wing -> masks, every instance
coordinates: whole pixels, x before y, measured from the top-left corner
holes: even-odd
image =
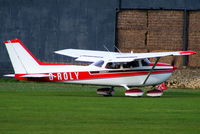
[[[108,57],[118,54],[117,52],[113,52],[101,51],[83,50],[77,49],[66,49],[62,50],[56,51],[54,52],[61,55],[63,55],[71,57],[76,58],[76,61],[80,61],[93,62],[103,59],[105,59],[105,57]]]
[[[63,49],[65,50],[55,51],[55,53],[68,56],[75,58],[76,58],[76,61],[80,61],[93,62],[100,60],[106,60],[112,62],[128,62],[139,59],[152,58],[158,57],[173,56],[178,56],[189,55],[196,54],[196,52],[192,51],[185,51],[167,52],[162,52],[144,53],[122,53],[116,52],[98,51],[85,50],[75,49]]]
[[[159,57],[172,56],[180,56],[189,55],[196,54],[196,52],[192,51],[178,51],[174,52],[161,52],[145,53],[136,53],[130,54],[132,53],[128,54],[120,55],[116,58],[132,58],[134,60],[138,59],[153,58]]]

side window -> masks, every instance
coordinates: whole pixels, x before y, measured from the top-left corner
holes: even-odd
[[[107,63],[107,64],[105,68],[110,69],[119,69],[120,68],[120,64],[118,63],[111,62]]]
[[[149,65],[149,62],[145,60],[141,60],[142,66],[146,66]]]
[[[130,68],[139,67],[139,62],[137,61],[134,61],[126,63],[123,64],[123,68]]]
[[[123,68],[130,68],[131,67],[130,63],[124,63],[123,66]]]
[[[139,67],[139,62],[137,60],[135,61],[130,62],[132,68],[137,67]]]

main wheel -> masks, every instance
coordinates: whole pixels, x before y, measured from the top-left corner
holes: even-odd
[[[102,95],[106,97],[112,96],[114,93],[115,92],[113,88],[101,88],[96,90],[98,91],[96,93],[100,95]]]
[[[139,89],[130,89],[125,91],[125,96],[137,97],[141,97],[144,93],[143,90]]]

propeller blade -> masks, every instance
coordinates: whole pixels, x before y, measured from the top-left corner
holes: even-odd
[[[174,56],[171,63],[172,66],[176,66],[175,65],[177,61],[177,57],[175,56]]]

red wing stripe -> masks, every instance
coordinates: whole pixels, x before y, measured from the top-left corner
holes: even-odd
[[[184,51],[179,53],[182,55],[189,55],[196,54],[196,52],[192,51]]]

